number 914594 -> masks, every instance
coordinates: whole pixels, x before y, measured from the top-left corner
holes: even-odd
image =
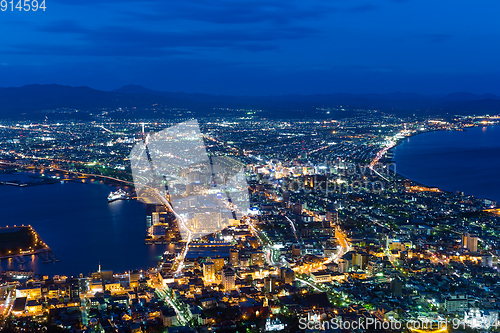
[[[41,1],[35,0],[0,0],[0,10],[3,11],[39,11],[37,10],[45,11],[46,9],[45,0],[39,0]]]

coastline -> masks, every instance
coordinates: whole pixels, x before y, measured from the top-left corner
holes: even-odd
[[[164,251],[162,246],[145,246],[143,237],[136,237],[145,233],[146,227],[146,206],[134,200],[121,200],[116,203],[109,204],[107,198],[110,192],[122,188],[127,191],[133,191],[125,184],[110,180],[84,179],[75,177],[73,181],[58,182],[51,186],[32,186],[28,188],[13,186],[0,186],[5,197],[8,208],[3,226],[13,226],[15,218],[27,202],[33,202],[32,208],[24,214],[22,220],[16,220],[18,226],[30,224],[48,246],[59,262],[44,262],[45,257],[43,252],[34,256],[24,256],[26,263],[21,263],[12,255],[2,256],[1,270],[32,269],[37,274],[51,275],[56,274],[74,275],[91,273],[100,262],[103,267],[112,267],[119,272],[131,269],[146,269],[153,266]],[[54,208],[44,208],[55,196],[60,194],[64,195]],[[31,174],[36,177],[41,173],[32,169],[24,173],[23,181]],[[48,169],[43,171],[48,178],[55,174],[48,174]],[[109,251],[103,252],[102,246],[109,247]],[[80,186],[83,184],[90,184],[95,186]]]
[[[24,188],[29,187],[45,185],[51,185],[66,182],[82,183],[86,184],[85,180],[88,179],[91,181],[97,180],[105,184],[116,186],[129,186],[133,187],[133,182],[107,176],[92,174],[55,168],[48,168],[28,166],[14,163],[9,163],[0,161],[0,173],[5,174],[14,174],[14,172],[7,170],[2,170],[1,167],[5,166],[17,169],[17,171],[31,173],[44,172],[44,174],[50,174],[58,177],[61,172],[64,176],[73,175],[72,178],[65,177],[57,178],[38,175],[37,177],[42,181],[24,182],[24,183],[18,180],[8,181],[0,181],[0,186],[11,186]],[[136,199],[136,196],[130,196],[130,199]]]
[[[398,140],[394,146],[387,150],[386,154],[390,152],[393,156],[389,161],[397,165],[397,161],[394,155],[395,149],[403,144],[408,138],[415,137],[425,134],[437,132],[445,132],[450,131],[445,129],[438,129],[417,133],[413,133],[403,138]],[[410,181],[416,185],[439,190],[442,192],[453,193],[457,192],[466,193],[461,190],[446,190],[436,185],[428,184],[416,180],[411,177],[406,176],[396,170],[394,173],[399,180],[406,180]],[[465,132],[469,129],[472,129],[482,127],[487,127],[500,126],[500,124],[475,124],[474,126],[462,127],[460,132]],[[492,200],[483,196],[477,196],[470,194],[463,194],[465,195],[474,197],[479,199],[483,199]],[[457,129],[453,131],[458,131]]]

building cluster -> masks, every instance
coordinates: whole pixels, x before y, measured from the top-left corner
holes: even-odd
[[[87,277],[41,277],[28,272],[4,272],[0,290],[10,316],[6,324],[17,327],[46,327],[52,325],[75,331],[124,332],[224,332],[237,331],[260,332],[297,332],[302,319],[320,325],[336,318],[346,321],[374,319],[382,321],[399,320],[405,322],[424,319],[435,323],[458,318],[471,329],[489,329],[498,323],[500,284],[498,265],[500,250],[500,212],[493,201],[421,185],[397,174],[391,161],[391,148],[406,137],[431,130],[460,130],[477,122],[477,118],[462,118],[449,121],[384,115],[372,110],[357,110],[352,117],[338,120],[258,120],[254,117],[227,119],[206,119],[201,123],[208,149],[213,155],[230,156],[244,162],[251,209],[242,217],[225,220],[220,213],[194,213],[187,219],[191,226],[205,224],[216,231],[190,242],[186,256],[182,255],[186,245],[181,238],[175,215],[163,206],[148,204],[146,244],[169,245],[158,265],[145,272],[132,271],[118,274],[100,269]],[[38,154],[51,157],[60,167],[103,172],[109,168],[116,177],[126,169],[123,157],[134,142],[141,139],[141,133],[133,130],[139,124],[105,123],[105,116],[100,123],[51,124],[44,126],[25,124],[8,124],[0,130],[1,159],[38,164],[44,163]],[[148,123],[148,128],[164,128],[167,122]],[[191,169],[193,184],[201,180]]]

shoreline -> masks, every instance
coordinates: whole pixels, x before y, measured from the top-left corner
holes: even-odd
[[[19,172],[33,173],[33,179],[37,178],[41,181],[24,182],[19,180],[4,181],[0,181],[0,186],[10,186],[24,188],[47,185],[61,184],[65,182],[69,182],[85,184],[90,184],[94,181],[102,182],[104,184],[120,188],[125,187],[130,187],[134,188],[133,182],[128,181],[106,176],[85,173],[54,168],[33,167],[29,165],[29,167],[13,163],[0,162],[0,174],[15,174],[17,170]],[[42,172],[45,174],[58,175],[61,173],[64,175],[59,178],[55,178],[48,176],[36,175]],[[17,169],[15,171],[11,170],[3,170],[1,166],[6,166]],[[127,200],[132,200],[137,199],[136,195],[130,195]],[[71,179],[66,177],[70,175],[74,175]],[[84,182],[87,178],[91,182]],[[135,189],[131,192],[135,193]]]
[[[464,191],[458,190],[453,191],[449,190],[442,189],[441,187],[435,185],[431,185],[425,184],[414,179],[410,177],[404,175],[396,171],[395,173],[397,178],[410,181],[414,183],[419,186],[438,189],[443,192],[454,193],[464,193],[464,196],[470,196],[478,199],[482,199],[491,200],[496,202],[498,200],[493,200],[485,197],[481,197],[470,194],[466,194]],[[435,130],[418,133],[414,133],[399,140],[398,140],[394,146],[387,150],[386,154],[390,152],[393,154],[393,156],[389,161],[397,165],[397,160],[395,160],[394,155],[394,150],[409,138],[418,136],[424,134],[432,133],[437,132],[445,132],[449,130],[439,129],[441,130]],[[476,125],[468,127],[461,127],[462,131],[454,130],[452,131],[462,132],[466,132],[469,128],[471,129],[481,127],[500,126],[500,124],[484,124],[480,125]]]
[[[27,166],[15,163],[7,162],[0,161],[0,167],[3,166],[11,167],[20,169],[26,172],[35,171],[45,171],[45,172],[57,174],[57,173],[70,174],[77,176],[77,178],[67,179],[61,179],[67,181],[73,181],[77,179],[92,178],[96,178],[103,181],[114,185],[121,184],[125,184],[128,186],[133,186],[133,181],[129,181],[121,179],[108,176],[100,175],[68,170],[57,168],[44,167],[38,166]],[[43,184],[24,185],[23,187],[28,186],[45,185]],[[60,179],[54,179],[54,184],[62,180]],[[18,186],[17,184],[13,186]]]
[[[37,254],[46,253],[48,252],[53,253],[49,246],[47,244],[40,236],[36,230],[34,229],[32,225],[26,225],[28,226],[23,225],[19,226],[15,225],[13,227],[5,226],[0,227],[0,229],[10,229],[19,228],[19,229],[23,228],[27,229],[34,234],[36,234],[35,238],[39,239],[43,246],[36,249],[29,250],[31,247],[27,250],[22,251],[19,253],[11,253],[10,249],[8,254],[0,255],[0,260],[7,259],[11,259],[18,257],[32,256]]]

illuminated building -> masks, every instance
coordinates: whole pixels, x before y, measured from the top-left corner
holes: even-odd
[[[359,269],[364,270],[366,267],[368,259],[368,255],[364,252],[356,252],[353,256],[353,265],[359,267]]]
[[[326,190],[327,186],[327,177],[322,175],[307,175],[305,178],[305,186],[310,189],[311,189],[320,190],[318,189]]]
[[[467,231],[462,237],[462,244],[463,248],[468,250],[470,252],[477,252],[477,247],[478,239],[477,235],[468,233]]]
[[[205,282],[215,282],[215,264],[212,262],[205,262],[203,265],[203,277]]]
[[[323,271],[314,272],[310,273],[311,278],[313,282],[318,283],[330,282],[332,281],[332,277],[331,274],[326,271],[323,270]]]
[[[229,262],[232,266],[237,267],[238,267],[239,263],[239,251],[236,249],[231,249],[229,255]]]
[[[138,270],[134,270],[130,272],[129,273],[129,282],[130,288],[135,288],[138,286],[138,282],[141,278],[142,277],[140,272]]]
[[[255,237],[246,237],[246,239],[249,243],[252,248],[257,249],[259,247],[259,243],[257,238]]]
[[[26,311],[31,315],[41,314],[43,310],[42,304],[40,302],[33,300],[29,300],[26,304]]]
[[[223,284],[225,290],[233,290],[235,287],[235,274],[234,270],[230,268],[227,268],[223,270],[222,275],[222,286]]]
[[[39,286],[29,286],[25,287],[20,287],[16,288],[16,298],[20,298],[25,297],[29,300],[35,300],[40,298],[41,296],[41,287]]]
[[[344,273],[348,272],[349,268],[349,261],[344,259],[340,259],[338,262],[338,269],[339,273]]]
[[[221,229],[221,212],[205,212],[203,213],[194,213],[193,219],[191,221],[191,227],[197,230],[203,231],[205,233],[215,232]]]
[[[231,219],[233,218],[229,219],[229,226],[238,226],[240,225],[240,221],[237,219]]]
[[[337,224],[338,220],[338,212],[336,211],[328,211],[326,214],[326,220],[329,221],[332,227]]]
[[[268,276],[264,278],[264,287],[267,293],[272,293],[275,291],[277,282],[277,277],[275,276]]]
[[[286,284],[290,284],[294,281],[295,277],[294,271],[292,269],[284,267],[281,267],[280,270],[280,278],[282,282]]]
[[[447,312],[459,312],[464,311],[467,309],[468,305],[468,296],[466,295],[449,295],[445,300],[445,308]]]
[[[256,251],[251,253],[251,265],[263,266],[265,260],[265,256],[263,252],[261,251]]]
[[[266,332],[279,331],[280,331],[284,330],[285,326],[278,318],[271,319],[269,316],[266,320],[265,329]]]
[[[114,291],[122,290],[123,289],[118,281],[115,281],[111,282],[105,282],[104,286],[104,290],[108,290],[113,292]]]
[[[16,316],[18,316],[24,314],[26,310],[27,298],[25,297],[18,297],[14,302],[13,306],[12,307],[12,314]]]
[[[219,273],[222,269],[224,266],[224,259],[222,258],[213,258],[211,259],[214,264],[215,268],[215,273]]]

